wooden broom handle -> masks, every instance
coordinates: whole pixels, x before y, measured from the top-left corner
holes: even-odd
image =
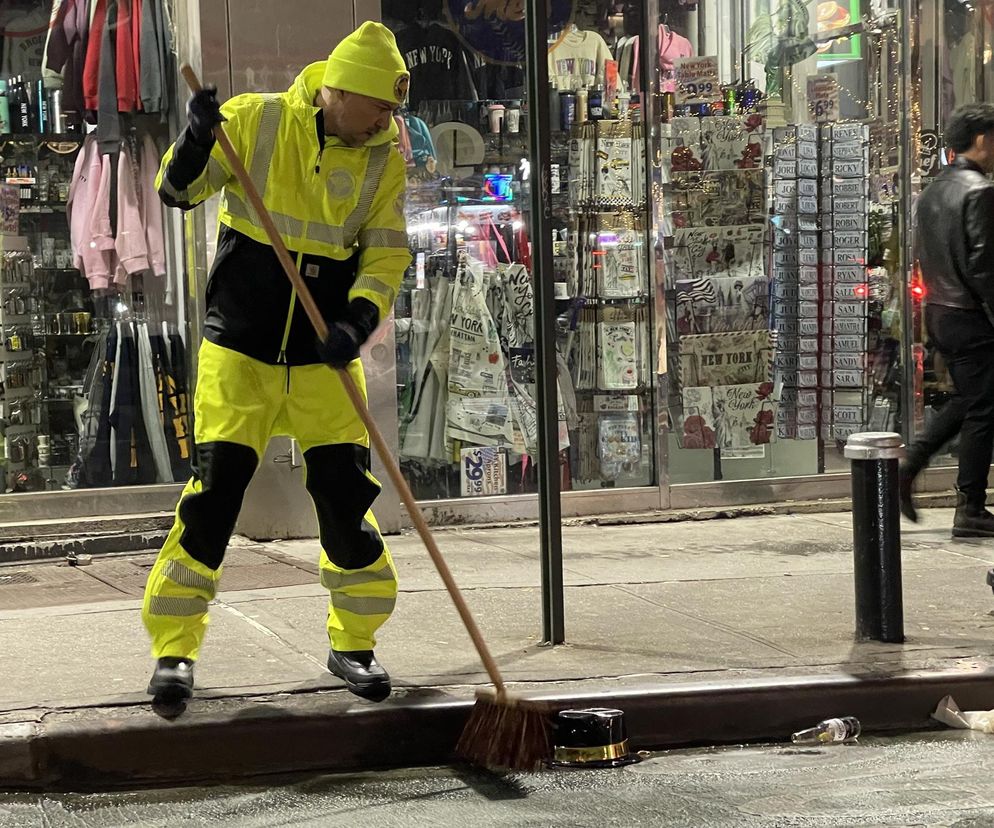
[[[442,555],[409,487],[382,434],[372,417],[361,393],[347,370],[336,369],[346,392],[368,432],[375,448],[402,500],[468,632],[498,695],[505,695],[505,686],[497,665]],[[279,261],[297,293],[302,305],[320,340],[324,342],[328,336],[328,327],[243,164],[220,124],[214,127],[214,134],[269,238]],[[202,88],[196,73],[188,64],[184,64],[180,71],[192,91],[199,92]]]

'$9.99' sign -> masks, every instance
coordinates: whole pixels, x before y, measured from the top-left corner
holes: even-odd
[[[721,89],[717,57],[706,56],[702,57],[679,58],[674,61],[675,85],[675,103],[680,104],[694,104],[707,103],[717,100],[721,97]]]

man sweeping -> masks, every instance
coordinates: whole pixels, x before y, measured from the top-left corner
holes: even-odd
[[[188,103],[188,126],[165,155],[156,183],[165,204],[186,210],[221,191],[217,253],[207,288],[205,340],[200,347],[195,405],[195,470],[178,503],[175,522],[147,582],[142,615],[157,664],[147,691],[160,702],[177,702],[192,695],[194,670],[208,621],[207,604],[216,594],[224,556],[247,487],[272,435],[288,435],[300,444],[306,465],[306,487],[315,504],[321,541],[320,581],[330,592],[327,626],[330,642],[328,667],[356,695],[379,702],[391,693],[390,677],[374,656],[375,633],[393,611],[397,593],[396,570],[370,508],[380,489],[369,470],[369,437],[333,368],[346,369],[363,392],[365,387],[358,349],[390,311],[410,257],[404,217],[405,164],[395,145],[394,109],[406,99],[409,76],[390,30],[369,21],[343,40],[325,61],[307,66],[286,93],[238,95],[219,107],[214,89],[198,91]],[[330,328],[327,340],[320,344],[247,197],[215,140],[213,130],[221,122]]]

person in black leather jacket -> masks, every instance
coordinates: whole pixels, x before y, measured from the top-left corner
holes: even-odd
[[[946,127],[946,143],[955,153],[955,159],[927,186],[917,202],[916,248],[926,291],[925,323],[930,338],[947,364],[956,392],[919,439],[910,446],[901,470],[901,508],[907,518],[918,520],[911,494],[914,478],[945,443],[960,433],[957,503],[952,534],[956,537],[994,537],[994,517],[985,507],[989,468],[994,447],[994,186],[988,177],[994,169],[994,104],[971,104],[956,109]]]

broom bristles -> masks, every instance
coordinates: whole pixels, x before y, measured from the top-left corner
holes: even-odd
[[[535,771],[541,769],[551,755],[551,735],[550,708],[542,703],[522,700],[506,695],[478,694],[476,702],[456,748],[457,755],[475,764],[494,770]]]

